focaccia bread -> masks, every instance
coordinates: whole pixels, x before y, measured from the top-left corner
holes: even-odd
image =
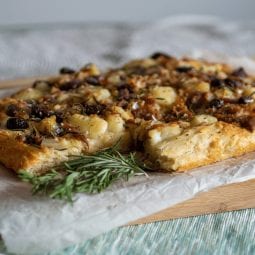
[[[187,170],[246,153],[255,150],[255,80],[253,76],[247,74],[242,67],[236,69],[224,64],[186,58],[179,59],[160,53],[155,53],[151,57],[132,61],[119,68],[110,70],[102,73],[94,64],[88,64],[78,71],[67,68],[61,68],[59,76],[45,81],[36,81],[31,88],[24,89],[7,98],[0,100],[0,162],[7,167],[16,171],[25,170],[39,175],[73,155],[89,154],[118,143],[123,152],[137,151],[155,168],[169,171],[176,170]]]

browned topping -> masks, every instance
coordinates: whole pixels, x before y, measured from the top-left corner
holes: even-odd
[[[59,70],[60,74],[71,74],[75,73],[75,70],[72,69],[68,67],[63,67]]]
[[[213,78],[211,81],[210,85],[213,87],[218,88],[225,86],[224,85],[224,84],[223,80],[217,79],[219,78]]]
[[[240,97],[238,101],[238,103],[243,104],[249,104],[254,102],[254,99],[250,96],[242,96],[244,97]]]
[[[37,146],[41,145],[43,138],[42,136],[38,136],[34,131],[32,134],[28,135],[25,136],[24,142],[28,144],[35,145],[39,145]]]
[[[96,75],[92,76],[90,76],[86,77],[84,81],[89,84],[98,86],[101,85],[100,78],[100,76]]]
[[[229,79],[231,78],[226,78],[224,81],[225,85],[231,88],[235,88],[234,89],[239,87],[243,85],[242,84],[239,80]]]
[[[205,93],[200,93],[196,92],[198,93],[192,93],[187,97],[186,104],[189,110],[196,113],[201,113],[199,112],[204,111],[204,109],[207,105],[208,103],[207,98],[207,94]]]
[[[25,119],[13,117],[8,119],[6,125],[7,129],[14,130],[20,130],[27,129],[29,125],[28,126],[28,122]]]
[[[11,117],[15,117],[19,111],[20,109],[17,105],[13,104],[9,105],[8,105],[6,110],[6,114]]]
[[[63,90],[68,90],[75,89],[82,85],[82,82],[79,80],[72,80],[70,81],[60,85],[60,89]]]
[[[164,117],[164,120],[167,122],[182,120],[183,121],[190,121],[193,116],[193,114],[188,108],[184,102],[185,101],[181,100],[174,105],[173,105],[172,109],[167,112]]]
[[[137,118],[141,118],[145,120],[156,120],[161,119],[161,114],[158,109],[157,109],[155,100],[152,98],[145,98],[145,100],[141,102],[141,104],[137,106],[137,108],[132,110],[132,112],[136,119]]]
[[[179,67],[178,68],[177,66],[176,71],[182,73],[186,73],[192,70],[192,67],[188,67],[184,66],[183,67],[181,66]]]
[[[249,130],[250,131],[254,131],[255,129],[255,118],[254,116],[250,116],[252,117],[249,117],[242,121],[241,126]]]
[[[171,56],[165,53],[161,52],[156,52],[150,56],[152,57],[150,58],[154,59],[158,59],[160,57],[169,58],[173,58]]]
[[[232,72],[232,76],[234,76],[238,77],[243,78],[247,77],[247,74],[243,67],[241,67],[237,69]]]
[[[30,117],[32,118],[39,119],[43,119],[50,116],[54,114],[55,113],[51,110],[45,105],[39,105],[35,104],[31,106],[31,113]]]
[[[98,115],[102,114],[105,109],[106,109],[106,106],[101,104],[91,105],[85,104],[83,108],[83,114],[89,115],[94,114],[98,114]]]
[[[225,65],[193,60],[184,58],[179,60],[164,53],[156,52],[149,58],[130,62],[124,66],[101,74],[98,68],[92,64],[87,65],[79,71],[64,67],[60,70],[61,76],[47,81],[36,81],[31,91],[31,100],[27,95],[18,99],[13,98],[7,104],[3,103],[0,107],[3,115],[2,119],[8,122],[6,127],[11,130],[21,130],[23,140],[29,144],[41,145],[42,138],[50,136],[68,136],[86,140],[86,138],[71,121],[73,114],[97,115],[106,120],[110,114],[118,112],[122,118],[130,118],[130,121],[138,125],[144,120],[153,121],[157,123],[184,121],[190,121],[196,114],[208,114],[214,116],[219,120],[234,124],[253,131],[253,116],[255,112],[253,93],[255,81],[254,77],[248,76],[243,68],[233,69]],[[39,129],[35,133],[31,127],[34,125]],[[42,128],[43,124],[52,128]],[[173,91],[173,96],[169,90],[170,86]]]
[[[123,85],[118,86],[118,100],[128,100],[134,96],[132,89],[128,84],[121,84]]]
[[[209,107],[216,108],[217,109],[222,107],[223,105],[224,107],[224,100],[220,99],[213,99],[211,102],[210,100]]]
[[[63,122],[65,115],[64,117],[64,113],[60,111],[57,111],[53,114],[57,117],[56,118],[57,123],[59,123]]]

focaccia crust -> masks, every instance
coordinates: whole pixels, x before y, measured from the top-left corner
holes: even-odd
[[[83,142],[76,140],[62,141],[63,146],[66,144],[70,146],[64,146],[63,149],[58,150],[53,148],[45,147],[37,147],[26,144],[18,140],[8,132],[0,131],[0,162],[4,164],[8,168],[12,169],[18,172],[22,170],[25,170],[31,173],[41,174],[47,171],[62,162],[68,160],[68,156],[79,155],[82,153],[84,146]],[[71,142],[71,146],[69,145]]]
[[[77,71],[69,68],[61,68],[59,76],[43,81],[37,81],[30,87],[17,92],[10,97],[0,100],[0,162],[6,166],[18,172],[24,170],[37,174],[41,174],[74,155],[89,154],[118,143],[120,148],[124,152],[137,151],[156,169],[180,171],[187,170],[246,153],[255,150],[255,78],[247,73],[242,67],[234,68],[225,64],[187,58],[178,59],[166,54],[157,53],[147,58],[130,61],[122,67],[103,72],[94,64],[89,64]]]
[[[197,167],[206,165],[232,157],[236,157],[255,150],[255,132],[250,132],[232,124],[221,122],[217,122],[212,124],[193,127],[192,128],[184,129],[181,133],[176,136],[170,136],[158,141],[157,143],[153,143],[152,138],[149,138],[146,144],[146,148],[151,157],[158,162],[159,166],[166,170],[176,170],[180,171],[187,170]],[[149,130],[152,134],[153,129]]]

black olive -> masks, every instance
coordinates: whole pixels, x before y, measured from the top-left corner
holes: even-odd
[[[184,66],[183,67],[181,66],[179,67],[177,67],[176,70],[177,72],[184,73],[191,71],[193,68],[192,67]]]
[[[165,53],[161,52],[156,52],[154,53],[149,57],[153,59],[158,59],[159,57],[172,58],[171,56]]]
[[[32,105],[31,110],[31,117],[34,118],[44,119],[44,118],[52,116],[54,113],[54,112],[48,109],[46,108],[48,107],[37,105]]]
[[[7,129],[14,130],[20,130],[28,128],[29,125],[28,124],[27,120],[20,118],[13,117],[8,119],[6,125]]]
[[[254,99],[250,96],[242,96],[244,97],[240,97],[238,101],[238,103],[243,104],[247,104],[255,102],[254,101]]]
[[[68,67],[62,67],[59,71],[60,74],[71,74],[75,73],[75,70],[72,69]]]
[[[55,113],[57,123],[59,123],[63,122],[64,118],[64,114],[61,112],[55,112],[54,115]]]
[[[219,88],[224,86],[224,85],[223,81],[217,78],[215,78],[211,80],[210,85],[213,87]]]
[[[243,67],[241,67],[237,69],[232,72],[232,75],[238,77],[244,78],[247,77],[247,74]]]
[[[83,113],[88,115],[95,114],[101,114],[105,109],[105,105],[98,104],[96,105],[84,105],[83,109]]]
[[[40,145],[42,142],[42,137],[40,136],[38,136],[34,134],[29,134],[31,135],[26,135],[25,138],[24,142],[27,144],[29,144]]]
[[[85,82],[86,82],[92,85],[100,85],[100,79],[99,78],[101,77],[97,76],[89,76],[85,78]]]
[[[42,119],[45,117],[45,113],[44,109],[37,105],[33,105],[31,109],[31,113],[32,117]]]
[[[18,106],[13,104],[11,104],[7,106],[6,110],[6,114],[11,117],[15,117],[17,113],[19,110]]]
[[[221,99],[212,99],[214,100],[210,101],[209,106],[213,108],[217,108],[217,109],[222,107],[224,105],[224,101]]]
[[[71,81],[70,81],[60,85],[60,89],[63,90],[69,90],[79,88],[77,87],[81,86],[82,82],[78,80],[73,80]]]
[[[225,79],[224,80],[224,84],[229,87],[232,88],[236,88],[242,86],[242,83],[240,81],[227,78]]]

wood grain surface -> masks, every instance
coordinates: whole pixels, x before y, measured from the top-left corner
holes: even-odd
[[[129,225],[141,224],[184,217],[188,217],[212,213],[216,213],[237,210],[249,208],[255,208],[255,179],[247,181],[218,187],[211,190],[207,192],[200,193],[192,199],[186,201],[173,206],[154,214],[130,223]]]
[[[0,89],[17,88],[23,88],[31,86],[35,80],[45,80],[51,78],[48,76],[38,76],[36,77],[22,78],[18,79],[8,80],[0,80]]]

